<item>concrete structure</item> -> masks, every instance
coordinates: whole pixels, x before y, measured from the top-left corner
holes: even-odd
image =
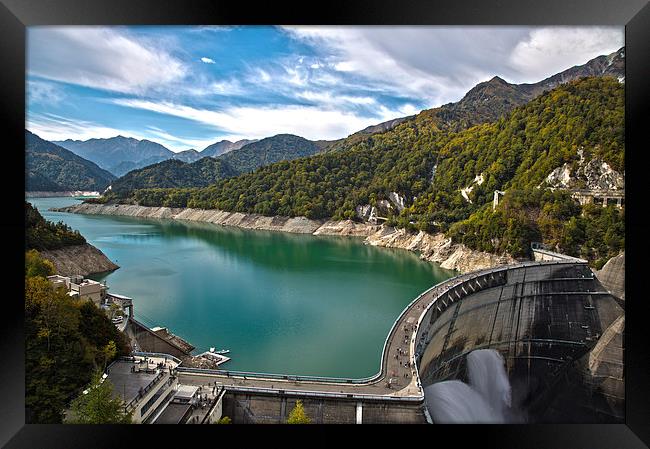
[[[152,416],[147,423],[160,424],[214,424],[222,418],[223,402],[225,391],[223,387],[216,389],[211,389],[207,386],[201,387],[182,385],[178,385],[176,392],[171,401],[161,408],[160,412]]]
[[[175,374],[175,369],[181,361],[161,354],[160,356],[135,356],[131,358],[121,358],[112,363],[106,370],[107,380],[111,382],[114,388],[113,393],[115,397],[121,398],[124,403],[124,411],[132,413],[132,422],[137,423],[143,423],[162,405],[167,404],[175,392],[177,384],[177,378]]]
[[[613,205],[620,208],[625,204],[625,190],[605,190],[571,189],[571,196],[575,199],[582,205],[587,204],[592,204],[601,205],[604,207],[609,205]]]
[[[504,357],[513,390],[513,403],[536,422],[619,422],[623,413],[622,402],[606,404],[600,392],[592,387],[599,381],[583,367],[607,329],[623,315],[623,311],[609,292],[600,284],[586,264],[574,262],[527,264],[475,273],[437,300],[438,305],[429,309],[423,318],[417,332],[416,361],[423,386],[449,379],[466,380],[465,356],[474,349],[492,348],[498,350]],[[622,367],[622,352],[613,352],[612,363],[618,356]]]
[[[179,337],[169,333],[166,328],[157,328],[156,332],[133,318],[129,318],[128,322],[124,331],[134,347],[139,351],[169,354],[180,359],[183,359],[191,355],[191,351],[196,348]]]
[[[97,305],[98,307],[106,303],[106,300],[108,288],[106,285],[90,279],[84,279],[81,275],[68,277],[57,275],[48,276],[48,280],[57,288],[65,288],[70,296],[91,301]]]
[[[531,244],[531,249],[533,253],[533,257],[535,261],[574,261],[580,263],[587,263],[586,260],[563,254],[552,251],[545,245],[536,241]]]
[[[132,298],[125,296],[112,293],[108,293],[106,297],[106,304],[115,304],[121,309],[128,312],[128,316],[133,319],[134,311],[133,306],[133,302]]]
[[[625,299],[625,254],[624,252],[611,259],[603,266],[601,270],[597,271],[596,275],[605,288],[606,288],[614,295],[624,301]]]
[[[492,207],[494,212],[499,203],[499,196],[502,196],[506,193],[503,191],[495,190],[494,192],[493,201],[493,205]]]
[[[68,276],[52,275],[47,278],[55,288],[64,288],[69,296],[86,300],[91,301],[98,307],[104,310],[109,317],[113,318],[116,311],[112,305],[117,306],[119,315],[122,315],[125,310],[132,319],[134,313],[133,302],[131,298],[113,293],[108,293],[108,286],[93,280],[87,279],[80,275],[66,277]],[[129,320],[125,319],[124,321],[116,324],[119,330],[123,332]]]

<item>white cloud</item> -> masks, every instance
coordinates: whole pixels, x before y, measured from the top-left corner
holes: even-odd
[[[215,64],[215,61],[213,59],[206,57],[202,57],[200,60],[205,63],[208,64]]]
[[[186,150],[192,148],[200,150],[220,139],[216,137],[200,139],[180,137],[172,135],[156,127],[151,126],[139,131],[121,129],[105,126],[89,121],[67,118],[59,115],[46,113],[28,116],[25,128],[47,141],[61,141],[69,139],[78,140],[86,140],[94,138],[111,138],[119,135],[141,140],[146,139],[160,144],[175,152]]]
[[[53,83],[49,82],[32,80],[28,80],[26,86],[26,95],[28,99],[28,102],[38,103],[46,105],[58,105],[65,97],[65,95],[62,88]]]
[[[177,152],[192,149],[199,151],[221,139],[222,138],[215,138],[199,139],[175,136],[159,128],[151,126],[147,127],[146,134],[153,137],[147,138],[150,140],[157,139],[157,141],[171,150]]]
[[[180,61],[163,48],[150,41],[139,39],[120,28],[67,26],[69,27],[28,27],[28,55],[27,70],[29,74],[49,79],[100,89],[133,94],[140,94],[178,81],[186,75],[186,68]]]
[[[77,119],[71,119],[53,114],[36,114],[27,116],[26,128],[45,140],[56,141],[69,139],[80,140],[85,140],[93,138],[107,138],[122,135],[128,137],[143,138],[129,131],[116,129],[111,127],[100,125],[96,123]]]
[[[231,107],[221,111],[214,111],[166,102],[155,102],[137,99],[114,99],[114,103],[124,106],[141,109],[184,118],[209,125],[226,134],[223,138],[234,140],[245,138],[262,138],[283,133],[295,134],[312,140],[341,138],[366,127],[391,119],[411,114],[414,109],[410,104],[401,109],[393,110],[382,106],[377,109],[378,115],[374,117],[362,117],[351,112],[323,109],[318,107],[285,105],[270,107]]]
[[[509,58],[510,65],[519,71],[525,79],[533,77],[542,79],[573,66],[581,64],[600,55],[612,53],[624,45],[624,36],[621,28],[615,27],[604,28],[550,27],[533,30],[527,38],[519,42],[514,48]]]
[[[321,55],[333,73],[361,78],[368,88],[406,97],[422,99],[431,107],[459,99],[474,85],[498,75],[511,82],[534,82],[577,64],[583,64],[593,57],[614,51],[623,45],[623,27],[579,27],[565,28],[547,27],[543,28],[504,26],[495,27],[483,26],[292,26],[284,28],[291,36],[313,46]]]
[[[271,81],[271,77],[269,74],[269,73],[262,69],[257,69],[257,73],[259,76],[259,81],[266,83],[270,81]]]
[[[347,104],[358,105],[369,105],[376,104],[376,100],[374,98],[366,96],[357,96],[337,95],[327,91],[321,91],[317,92],[313,91],[305,91],[297,93],[296,97],[317,103],[323,106],[331,106]]]
[[[353,71],[358,70],[359,66],[352,61],[344,61],[333,64],[333,68],[338,71],[345,72],[349,72]]]

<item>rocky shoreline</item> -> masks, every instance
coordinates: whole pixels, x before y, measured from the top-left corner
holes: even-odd
[[[70,246],[54,250],[40,251],[41,256],[54,264],[57,273],[63,276],[81,275],[86,276],[90,274],[111,271],[120,267],[109,260],[106,255],[98,249],[90,244],[86,243],[87,244]]]
[[[429,234],[422,231],[414,233],[388,226],[354,222],[350,220],[313,220],[302,217],[269,217],[256,214],[185,208],[153,207],[117,204],[97,204],[83,203],[54,210],[64,212],[95,215],[116,215],[143,218],[173,219],[205,222],[248,229],[286,232],[319,235],[349,236],[364,238],[364,243],[375,246],[404,249],[418,253],[423,260],[440,264],[442,268],[456,270],[462,273],[518,262],[513,258],[472,250],[464,245],[454,243],[442,234]]]
[[[29,198],[36,197],[34,198],[51,197],[99,197],[100,193],[96,191],[25,191],[25,198]]]

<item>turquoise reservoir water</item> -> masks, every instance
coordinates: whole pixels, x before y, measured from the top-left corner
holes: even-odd
[[[222,367],[228,369],[276,373],[360,378],[375,374],[378,370],[384,341],[394,321],[406,305],[423,291],[455,273],[420,260],[413,252],[364,246],[361,239],[290,234],[277,232],[253,231],[201,223],[166,220],[144,220],[125,217],[80,215],[47,211],[51,207],[60,207],[78,202],[71,198],[30,198],[46,220],[61,221],[80,231],[89,242],[100,249],[121,268],[107,275],[94,277],[106,281],[111,291],[134,298],[136,318],[151,326],[165,326],[197,347],[196,354],[211,347],[231,349],[232,360]]]

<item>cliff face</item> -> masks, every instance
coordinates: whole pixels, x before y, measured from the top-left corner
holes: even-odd
[[[400,248],[419,253],[421,258],[431,262],[440,263],[443,268],[456,270],[462,273],[517,262],[512,257],[496,255],[472,250],[461,244],[455,244],[442,234],[410,233],[403,229],[371,224],[354,222],[350,220],[336,221],[311,220],[304,217],[273,217],[225,211],[127,205],[80,204],[59,209],[59,211],[84,214],[121,215],[142,218],[155,218],[199,221],[248,229],[277,231],[318,235],[330,235],[364,237],[364,244],[394,248]]]
[[[53,263],[57,273],[64,276],[81,275],[86,276],[90,274],[114,270],[120,267],[108,259],[99,249],[89,244],[71,246],[55,250],[41,251],[41,256]]]
[[[442,233],[432,235],[421,231],[416,234],[410,233],[402,229],[382,226],[380,230],[367,237],[366,243],[377,246],[406,249],[412,251],[419,252],[422,259],[432,262],[440,263],[442,268],[457,270],[463,273],[517,262],[511,257],[492,254],[473,250],[461,244],[452,243],[451,239],[446,237]]]

